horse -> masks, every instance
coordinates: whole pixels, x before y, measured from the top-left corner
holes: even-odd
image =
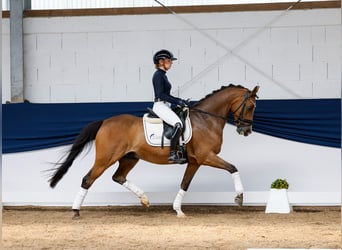
[[[129,173],[136,165],[140,159],[157,164],[168,164],[169,147],[157,147],[148,145],[145,138],[142,117],[126,114],[122,114],[99,121],[95,121],[85,126],[75,140],[63,162],[60,162],[49,179],[50,187],[54,188],[66,173],[75,159],[89,142],[95,140],[95,161],[91,169],[82,179],[81,186],[72,206],[73,219],[78,219],[80,215],[80,209],[89,189],[97,178],[108,168],[118,161],[119,165],[112,177],[113,181],[120,184],[136,195],[144,206],[149,207],[149,201],[144,191],[126,178]],[[244,87],[230,84],[212,92],[200,100],[189,108],[189,115],[192,127],[192,139],[186,144],[187,158],[187,166],[178,192],[173,203],[173,208],[179,218],[185,216],[181,208],[183,198],[186,193],[195,174],[201,165],[207,166],[228,171],[232,176],[236,193],[235,203],[241,207],[243,203],[243,187],[238,170],[233,164],[227,162],[218,156],[222,145],[223,129],[228,119],[228,115],[232,113],[238,134],[248,136],[252,131],[252,125],[259,85],[255,87],[252,91]]]

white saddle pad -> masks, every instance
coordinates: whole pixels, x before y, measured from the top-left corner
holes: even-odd
[[[152,118],[148,117],[148,113],[143,116],[143,121],[145,136],[147,143],[152,146],[161,146],[161,141],[163,130],[163,123],[162,119],[158,118]],[[181,142],[185,144],[189,142],[192,136],[192,130],[191,123],[189,117],[187,117],[185,121],[185,124],[184,141]],[[164,146],[170,146],[170,140],[165,137],[164,138]],[[182,136],[181,139],[182,141]]]

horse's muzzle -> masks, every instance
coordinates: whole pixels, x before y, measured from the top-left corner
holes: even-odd
[[[236,128],[237,126],[237,132],[241,135],[248,136],[250,133],[251,135],[253,122],[252,120],[238,118],[238,119],[235,120]]]
[[[251,134],[252,130],[252,126],[248,125],[247,126],[241,125],[243,126],[238,126],[237,129],[238,134],[242,135],[247,136],[250,134]]]

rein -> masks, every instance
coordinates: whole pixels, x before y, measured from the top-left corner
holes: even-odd
[[[203,113],[210,116],[217,118],[223,119],[225,121],[228,119],[222,116],[218,115],[208,112],[202,110],[197,108],[191,108],[191,110],[198,112]]]
[[[244,111],[248,100],[250,96],[250,92],[248,91],[245,96],[243,101],[236,110],[231,112],[234,114],[241,108],[243,108],[242,109],[239,115],[239,117],[234,121],[237,123],[242,123],[240,122],[250,125],[252,125],[253,121],[252,120],[244,119],[243,116]],[[197,108],[191,108],[191,110],[205,114],[213,117],[222,119],[226,121],[227,119],[226,117],[208,112]]]
[[[233,121],[237,124],[237,126],[243,125],[241,126],[251,126],[253,123],[253,121],[248,119],[244,119],[244,113],[246,106],[247,102],[249,99],[251,95],[251,92],[249,91],[248,90],[244,97],[244,99],[238,107],[233,111],[231,112],[234,114],[240,109],[242,109],[239,114],[238,118]],[[223,119],[225,122],[227,119],[227,117],[226,117],[212,113],[196,108],[191,108],[191,110],[205,114],[216,118]]]

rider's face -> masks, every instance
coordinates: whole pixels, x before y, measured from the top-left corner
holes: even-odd
[[[160,60],[160,65],[165,71],[169,70],[172,66],[172,60],[170,59],[164,59]]]

